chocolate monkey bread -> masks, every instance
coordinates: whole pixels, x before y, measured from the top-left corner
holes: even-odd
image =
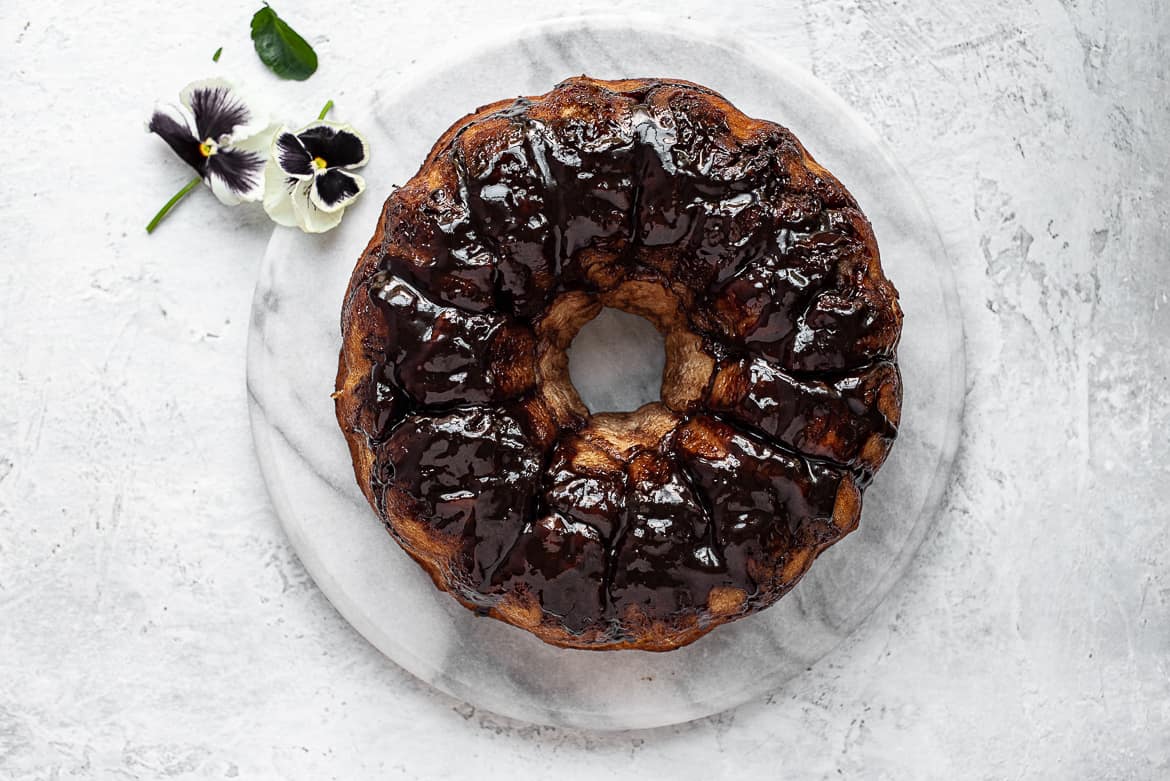
[[[863,491],[885,459],[897,434],[902,396],[896,353],[902,321],[896,290],[883,274],[873,230],[852,196],[783,126],[747,117],[714,91],[686,81],[662,79],[601,80],[571,77],[544,95],[494,102],[457,121],[437,142],[415,176],[386,200],[375,234],[354,269],[342,310],[343,344],[334,398],[359,485],[390,533],[442,589],[468,608],[529,631],[548,643],[570,648],[668,650],[688,644],[717,626],[763,609],[791,590],[821,552],[857,527]],[[567,351],[577,331],[606,306],[646,317],[663,334],[666,356],[660,400],[630,412],[590,412],[570,382]]]

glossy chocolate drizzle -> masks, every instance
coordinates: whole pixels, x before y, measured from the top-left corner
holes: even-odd
[[[785,129],[768,123],[746,141],[729,132],[727,115],[699,87],[669,83],[620,93],[572,79],[556,89],[557,101],[521,100],[469,122],[431,157],[446,177],[413,212],[389,200],[382,261],[364,286],[384,321],[386,338],[366,345],[374,366],[365,399],[377,497],[391,487],[412,500],[418,518],[461,542],[451,578],[464,600],[485,607],[515,589],[536,596],[543,611],[574,632],[603,626],[610,639],[622,637],[624,618],[663,619],[704,608],[713,589],[742,589],[745,613],[788,586],[781,574],[795,550],[823,548],[849,530],[833,524],[842,484],[865,486],[896,437],[900,382],[894,357],[899,330],[894,290],[880,275],[857,204],[839,183],[808,168],[798,141]],[[608,452],[587,418],[559,426],[551,437],[532,419],[533,400],[539,397],[536,326],[555,297],[577,290],[595,294],[631,278],[655,281],[681,301],[715,368],[702,400],[674,413],[678,422],[668,434],[620,453]],[[603,257],[610,276],[600,275],[584,258]]]

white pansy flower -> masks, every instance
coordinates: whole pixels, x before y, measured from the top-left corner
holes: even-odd
[[[298,227],[306,233],[323,233],[339,225],[345,209],[365,190],[365,179],[352,171],[367,164],[369,153],[367,141],[351,126],[330,121],[318,120],[295,132],[283,127],[273,138],[265,175],[264,208],[272,219],[281,225]]]
[[[160,136],[178,156],[193,168],[221,202],[228,205],[260,200],[263,196],[265,156],[276,129],[267,119],[251,109],[230,84],[222,79],[209,79],[191,83],[180,92],[180,105],[162,105],[152,114],[147,130]]]

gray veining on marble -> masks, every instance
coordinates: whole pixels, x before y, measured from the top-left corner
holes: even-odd
[[[396,74],[414,74],[442,51],[559,12],[536,0],[327,4],[285,0],[277,7],[307,35],[321,56],[321,71],[307,83],[276,82],[251,55],[246,8],[221,0],[170,7],[161,22],[154,4],[120,3],[90,9],[50,0],[0,4],[0,64],[8,76],[0,126],[35,145],[9,149],[0,186],[0,682],[0,778],[50,778],[521,778],[979,778],[1160,779],[1170,774],[1170,546],[1164,497],[1170,477],[1170,412],[1161,400],[1170,370],[1170,188],[1166,175],[1170,20],[1158,3],[1128,0],[863,3],[859,0],[677,1],[674,12],[776,51],[814,72],[869,122],[913,173],[956,268],[969,365],[963,437],[945,506],[905,579],[842,646],[777,694],[695,723],[643,732],[610,734],[531,726],[479,711],[437,692],[386,660],[331,607],[297,559],[264,491],[248,427],[243,361],[253,284],[271,227],[259,211],[221,208],[208,193],[196,193],[150,239],[141,225],[190,174],[140,127],[151,102],[206,74],[243,79],[302,122],[332,97],[344,119],[366,78],[348,55],[379,50]],[[614,0],[606,8],[624,14],[637,4]]]

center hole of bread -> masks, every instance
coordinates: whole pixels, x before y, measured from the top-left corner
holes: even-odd
[[[664,338],[646,318],[606,306],[597,316],[582,327],[568,350],[570,378],[580,397],[591,413],[634,411],[645,404],[659,400],[665,362]]]

